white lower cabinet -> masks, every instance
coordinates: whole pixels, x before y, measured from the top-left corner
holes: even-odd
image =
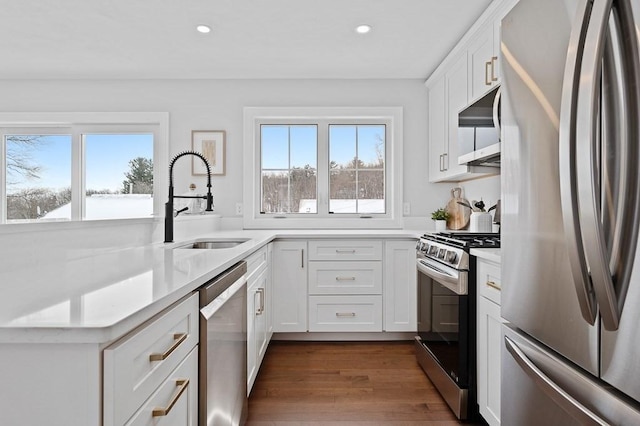
[[[307,319],[307,296],[308,292],[307,285],[307,242],[298,240],[281,240],[273,242],[272,276],[273,300],[272,298],[273,326],[273,332],[308,332]]]
[[[133,424],[158,424],[159,418],[167,416],[171,411],[164,415],[153,415],[152,409],[170,406],[172,401],[178,402],[184,393],[188,391],[181,404],[186,400],[187,414],[177,416],[188,421],[169,423],[162,419],[165,424],[180,425],[195,425],[197,421],[197,346],[199,338],[199,311],[198,294],[193,294],[185,300],[169,309],[140,329],[127,335],[108,347],[103,352],[103,406],[104,426],[111,426],[128,424],[136,419]]]
[[[269,281],[268,277],[270,272],[267,247],[265,247],[247,259],[248,268],[247,289],[247,393],[249,394],[255,381],[270,338],[269,331],[269,325],[267,320],[270,309],[267,296],[270,292]],[[252,261],[257,257],[261,260],[258,262]]]
[[[477,299],[477,397],[480,414],[490,426],[500,425],[501,369],[501,331],[502,321],[500,311],[500,265],[478,258],[477,267],[477,286],[478,290]]]
[[[390,240],[385,242],[384,259],[384,275],[383,298],[384,319],[383,326],[384,330],[390,332],[417,332],[417,281],[415,240]]]
[[[382,270],[383,242],[374,240],[311,240],[309,244],[309,331],[316,332],[382,332],[382,287],[383,277]]]

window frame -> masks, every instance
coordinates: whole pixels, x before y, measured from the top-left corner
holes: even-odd
[[[83,134],[128,133],[140,133],[153,134],[154,142],[153,150],[154,172],[154,182],[164,182],[168,180],[168,172],[165,166],[168,162],[168,113],[96,113],[90,112],[76,113],[68,112],[66,113],[0,113],[0,159],[3,163],[0,167],[0,224],[3,228],[16,226],[22,229],[30,227],[51,226],[81,222],[88,223],[103,222],[136,221],[151,222],[162,216],[164,201],[168,194],[168,189],[163,185],[154,185],[153,215],[148,218],[93,219],[84,219],[85,190],[84,173],[84,146],[82,139]],[[6,198],[6,152],[5,135],[19,132],[35,134],[40,132],[48,130],[71,135],[72,139],[71,178],[71,189],[72,193],[71,204],[72,212],[70,220],[43,222],[34,221],[21,223],[6,222],[7,207]]]
[[[272,229],[276,228],[293,229],[391,229],[402,228],[402,198],[403,180],[402,169],[403,147],[403,107],[244,107],[244,171],[245,178],[243,184],[244,207],[243,224],[245,229]],[[317,171],[318,199],[318,213],[261,214],[261,169],[260,124],[318,124],[318,167]],[[329,153],[328,124],[350,124],[355,125],[386,124],[385,149],[385,213],[370,214],[350,213],[330,214],[328,210],[329,202]]]

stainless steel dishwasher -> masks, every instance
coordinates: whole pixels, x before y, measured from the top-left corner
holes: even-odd
[[[241,261],[200,288],[199,402],[199,426],[232,426],[243,425],[246,421],[248,412],[246,371],[247,367],[246,353],[247,341],[246,331],[247,317],[246,275],[247,267],[246,262]]]

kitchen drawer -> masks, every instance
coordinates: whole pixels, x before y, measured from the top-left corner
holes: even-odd
[[[145,426],[149,425],[160,426],[197,426],[198,404],[198,351],[196,346],[186,358],[169,376],[126,424],[126,426]]]
[[[501,302],[501,277],[500,279],[501,268],[499,264],[482,259],[477,259],[477,286],[479,294],[499,305]]]
[[[332,332],[377,332],[382,331],[382,296],[375,296],[368,295],[364,296],[309,296],[309,331]]]
[[[309,263],[309,294],[382,294],[382,263],[379,261],[365,261],[323,262],[313,261]]]
[[[352,240],[313,240],[309,242],[309,260],[327,260],[331,261],[340,260],[382,260],[382,242],[373,240],[360,240],[356,241]]]
[[[246,258],[245,260],[247,264],[247,279],[251,280],[252,276],[257,276],[267,265],[267,247],[265,246],[263,247]]]
[[[199,309],[198,294],[193,294],[183,301],[169,308],[142,328],[134,331],[103,350],[104,426],[123,425],[168,377],[198,343]]]

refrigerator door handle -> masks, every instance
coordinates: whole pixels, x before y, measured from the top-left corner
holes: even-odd
[[[583,250],[583,242],[578,213],[576,170],[576,114],[580,69],[582,61],[581,53],[584,46],[584,38],[589,20],[592,5],[590,1],[584,1],[579,3],[570,38],[565,67],[564,80],[561,102],[561,110],[559,128],[559,159],[560,189],[562,212],[569,261],[581,313],[585,321],[591,325],[595,323],[597,312],[597,305]]]
[[[504,339],[506,348],[516,362],[529,377],[539,386],[542,391],[565,411],[581,424],[588,425],[609,425],[609,422],[605,421],[582,404],[565,391],[552,380],[529,359],[526,355],[509,337],[505,336]]]
[[[585,251],[592,281],[604,328],[611,331],[617,330],[629,283],[638,239],[639,199],[638,185],[639,181],[637,167],[633,160],[638,158],[637,142],[640,135],[638,105],[640,98],[638,86],[640,82],[637,35],[628,1],[594,0],[589,26],[586,33],[577,103],[576,122],[577,183],[580,220]],[[619,172],[622,201],[614,207],[618,209],[612,246],[608,252],[602,220],[601,203],[602,158],[598,137],[601,131],[599,117],[601,110],[606,120],[623,116],[614,128],[613,137],[605,132],[614,141],[605,139],[605,143],[621,142],[621,157],[623,162]],[[605,95],[617,97],[621,109],[620,114],[607,115],[608,111],[600,109],[601,78],[603,74],[603,62],[612,67],[606,71],[619,72],[621,88],[611,95],[609,90]],[[611,190],[606,186],[608,176],[604,176],[605,190]],[[611,41],[612,36],[616,41],[615,46]],[[626,201],[623,197],[628,197],[633,201]],[[620,51],[611,53],[614,48]]]

